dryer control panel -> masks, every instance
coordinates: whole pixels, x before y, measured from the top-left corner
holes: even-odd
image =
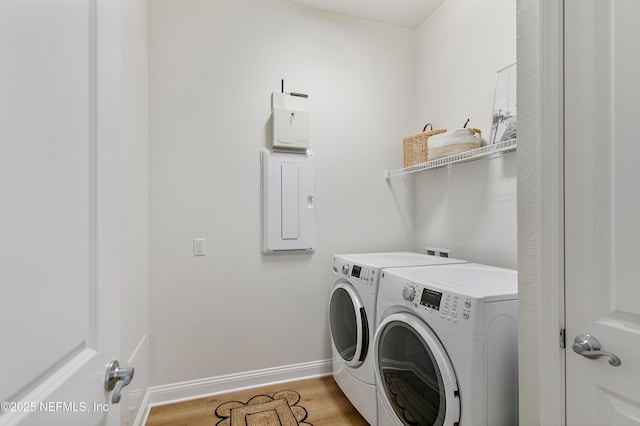
[[[359,264],[341,261],[340,259],[334,259],[334,263],[333,270],[335,274],[344,279],[345,279],[355,286],[361,291],[366,291],[375,295],[378,285],[378,278],[380,273],[380,269],[361,265]]]
[[[358,280],[362,283],[373,286],[376,276],[376,270],[372,268],[355,264],[353,264],[350,269],[349,276]]]

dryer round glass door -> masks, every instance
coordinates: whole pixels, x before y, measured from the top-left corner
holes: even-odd
[[[423,322],[411,315],[403,314],[393,314],[383,320],[377,329],[375,341],[376,355],[376,375],[379,385],[378,392],[384,392],[383,402],[388,406],[386,411],[395,413],[400,423],[407,425],[426,425],[445,426],[457,424],[460,419],[460,402],[458,385],[453,368],[446,352],[434,332]]]
[[[332,341],[336,349],[347,366],[356,367],[362,364],[365,359],[369,344],[368,325],[365,309],[360,299],[355,291],[349,283],[339,283],[334,288],[331,297],[329,318]]]

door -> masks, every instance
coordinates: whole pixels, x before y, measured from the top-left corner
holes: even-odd
[[[640,139],[638,128],[640,89],[640,3],[636,0],[565,0],[565,168],[566,352],[566,417],[568,425],[640,425]],[[587,357],[588,344],[584,337],[579,338],[574,351],[574,338],[587,334],[594,337],[608,354]],[[614,356],[622,363],[617,367]]]
[[[330,303],[330,311],[329,316],[332,341],[334,346],[346,365],[350,367],[359,367],[364,361],[367,354],[369,343],[369,332],[368,321],[365,308],[353,287],[347,282],[341,282],[336,285],[332,292]]]
[[[8,0],[0,2],[0,313],[2,328],[2,343],[0,347],[0,425],[119,425],[119,412],[104,384],[107,364],[119,354],[120,332],[119,299],[120,295],[119,206],[118,166],[120,162],[120,64],[121,46],[119,2],[110,0]]]
[[[375,363],[378,399],[383,402],[384,407],[379,407],[379,416],[383,413],[393,413],[395,421],[407,425],[430,425],[434,426],[453,425],[460,421],[461,407],[458,385],[453,367],[445,350],[437,337],[429,327],[411,315],[399,313],[390,315],[382,320],[376,332],[375,341],[376,359]],[[381,420],[381,424],[387,423]]]

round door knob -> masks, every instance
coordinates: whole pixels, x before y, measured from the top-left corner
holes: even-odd
[[[416,292],[416,291],[415,287],[411,286],[406,286],[403,290],[402,294],[404,299],[410,301],[414,299]]]

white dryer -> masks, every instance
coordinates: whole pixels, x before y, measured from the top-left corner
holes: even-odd
[[[370,424],[376,424],[376,391],[372,343],[376,316],[376,299],[379,281],[383,268],[462,263],[464,261],[409,252],[392,252],[390,253],[375,253],[338,255],[334,256],[333,271],[337,276],[331,295],[329,307],[329,320],[331,333],[333,360],[333,375],[338,385],[354,406]]]
[[[377,383],[378,425],[512,426],[518,424],[517,375],[517,271],[469,263],[465,264],[410,268],[395,268],[384,271],[381,278],[377,307],[378,316],[374,342],[375,371]]]

